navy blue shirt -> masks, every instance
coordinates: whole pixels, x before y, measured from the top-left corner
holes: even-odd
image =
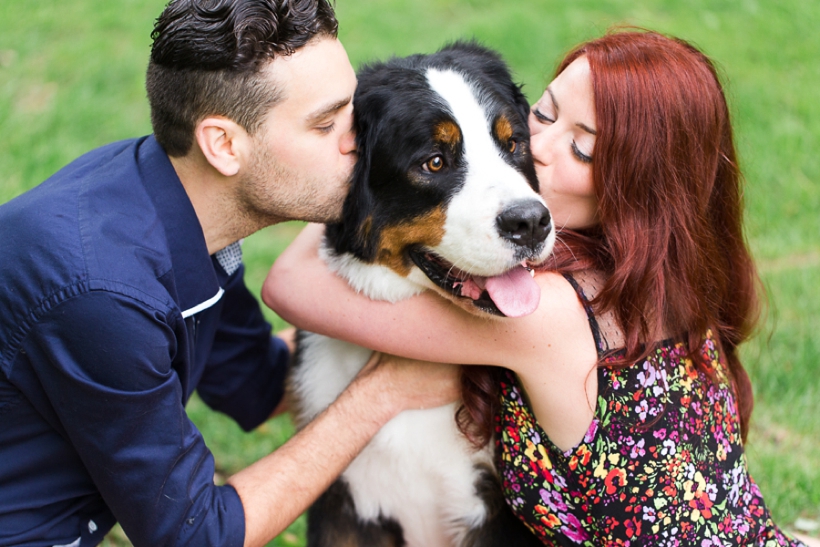
[[[256,300],[245,287],[242,266],[230,274],[208,251],[195,211],[166,154],[152,136],[106,146],[82,156],[37,187],[0,207],[0,526],[0,545],[50,546],[67,545],[84,547],[98,544],[116,520],[136,546],[179,545],[241,546],[244,539],[244,511],[234,488],[213,484],[214,461],[200,434],[183,409],[195,388],[208,405],[231,416],[247,431],[265,421],[281,398],[289,351],[281,340],[272,337]]]

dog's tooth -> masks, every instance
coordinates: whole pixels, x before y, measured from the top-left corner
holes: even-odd
[[[522,261],[521,266],[525,268],[529,273],[533,278],[535,274],[534,269],[530,264],[525,261]]]

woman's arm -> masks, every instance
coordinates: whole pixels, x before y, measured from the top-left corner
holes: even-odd
[[[262,288],[262,300],[284,319],[297,327],[380,351],[429,361],[478,364],[497,364],[491,356],[496,352],[493,344],[487,344],[486,336],[501,337],[508,330],[507,319],[495,320],[471,315],[430,291],[396,303],[372,300],[354,291],[346,281],[331,271],[317,253],[324,233],[324,225],[309,225],[280,256],[272,267]]]
[[[309,225],[282,254],[271,269],[262,289],[262,300],[287,321],[303,329],[344,340],[379,351],[429,361],[469,364],[488,364],[515,367],[510,361],[535,357],[541,360],[551,340],[562,337],[561,321],[546,321],[555,325],[545,330],[545,318],[559,313],[565,315],[560,308],[568,306],[576,310],[580,307],[567,283],[555,274],[540,274],[536,279],[542,290],[541,306],[534,314],[521,318],[489,318],[471,314],[430,291],[395,303],[375,301],[355,292],[345,280],[334,274],[317,255],[324,231],[323,225]],[[556,296],[556,281],[560,288]]]

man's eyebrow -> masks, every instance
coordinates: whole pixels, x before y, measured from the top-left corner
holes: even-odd
[[[347,97],[329,105],[321,108],[307,116],[306,120],[309,126],[316,123],[333,114],[348,105],[351,101],[353,97]]]

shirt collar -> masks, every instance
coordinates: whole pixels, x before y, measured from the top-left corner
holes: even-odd
[[[172,294],[184,317],[188,317],[213,305],[221,298],[223,290],[220,286],[213,262],[209,255],[201,225],[189,198],[167,155],[152,134],[140,142],[137,160],[145,188],[152,200],[165,231],[175,284],[176,294]]]

